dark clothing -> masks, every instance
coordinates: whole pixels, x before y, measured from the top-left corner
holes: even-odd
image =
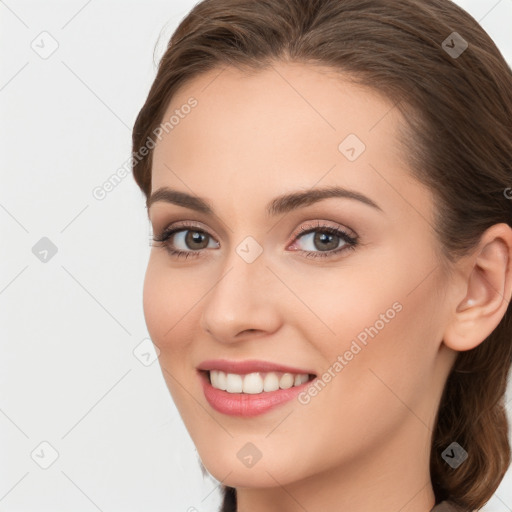
[[[471,512],[461,508],[453,503],[445,500],[436,505],[431,511],[432,512]]]

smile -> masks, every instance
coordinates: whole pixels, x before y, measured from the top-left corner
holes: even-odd
[[[198,373],[200,378],[205,398],[211,407],[216,411],[230,416],[251,417],[265,413],[292,400],[316,379],[314,374],[292,374],[288,372],[255,372],[247,374],[228,373],[218,370],[205,371],[201,369]]]
[[[211,370],[208,372],[211,385],[216,389],[227,391],[229,393],[237,393],[256,394],[275,391],[279,389],[288,389],[295,386],[299,386],[312,378],[311,374],[296,374],[280,372],[254,372],[243,375],[234,373],[228,373],[218,370]]]

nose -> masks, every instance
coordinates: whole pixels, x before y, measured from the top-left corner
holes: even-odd
[[[280,324],[280,309],[279,305],[280,297],[284,297],[283,290],[279,290],[280,282],[267,266],[263,252],[254,262],[248,263],[233,249],[229,257],[222,266],[217,279],[211,290],[202,301],[201,328],[219,342],[226,343],[237,342],[247,338],[271,333],[277,330]]]

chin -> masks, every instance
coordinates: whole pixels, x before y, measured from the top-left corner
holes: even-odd
[[[281,456],[277,458],[272,457],[265,461],[263,457],[251,466],[246,466],[237,456],[238,448],[236,451],[224,450],[221,452],[211,452],[203,458],[200,453],[202,463],[210,475],[223,484],[232,487],[255,488],[270,488],[288,484],[306,477],[308,475],[301,475],[293,472],[295,457],[290,454],[290,459]]]

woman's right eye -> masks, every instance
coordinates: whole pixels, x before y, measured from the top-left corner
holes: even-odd
[[[203,249],[212,248],[218,248],[220,245],[207,233],[193,226],[188,227],[180,226],[180,227],[164,230],[159,236],[154,236],[153,241],[165,247],[170,254],[177,257],[181,257],[198,256]],[[209,244],[213,241],[213,246]]]

